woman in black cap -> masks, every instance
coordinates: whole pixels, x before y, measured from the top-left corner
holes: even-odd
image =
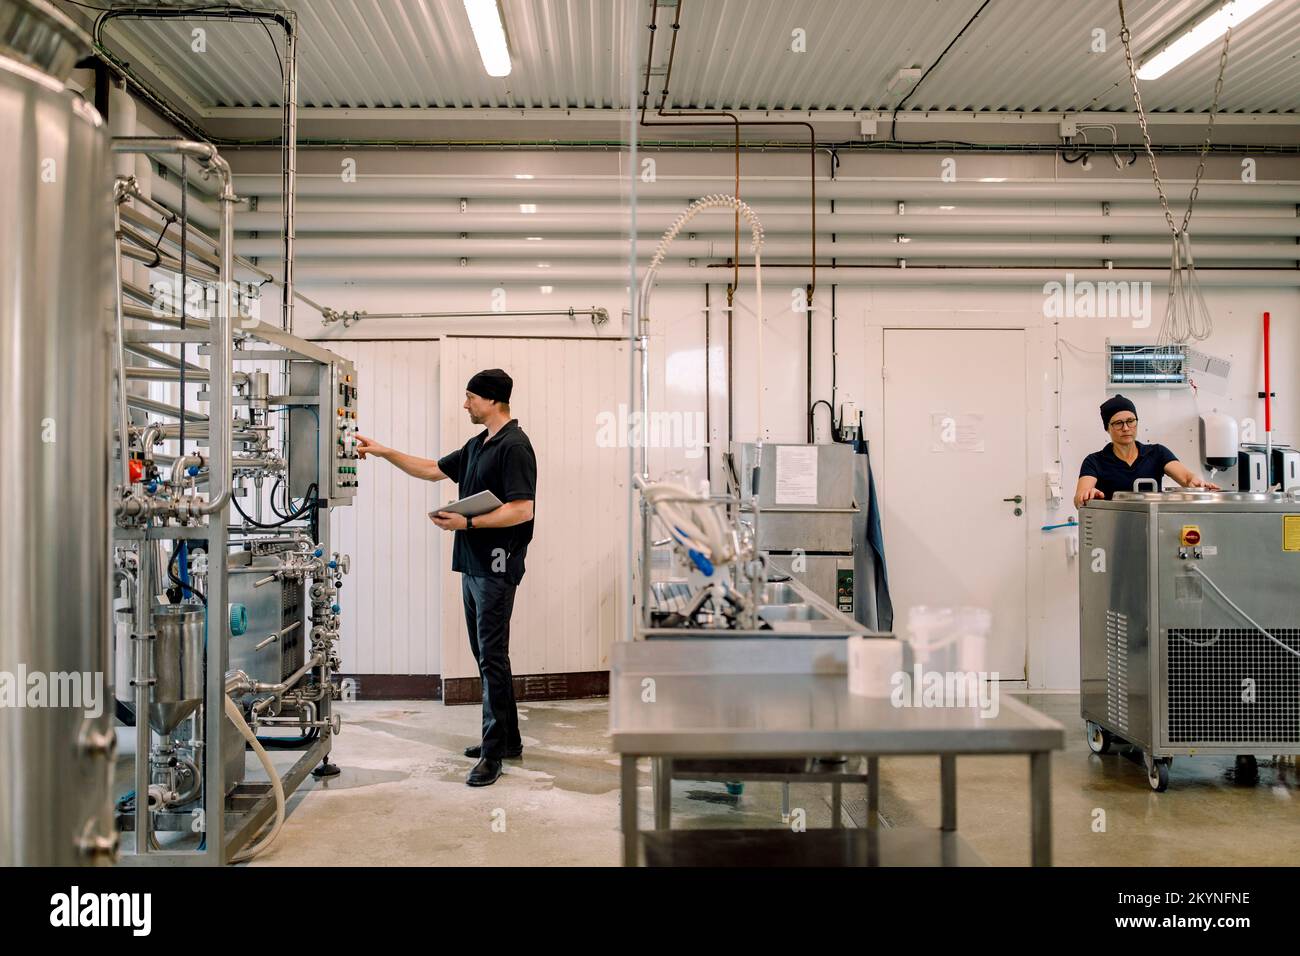
[[[1160,487],[1163,476],[1167,475],[1182,486],[1219,491],[1219,486],[1204,481],[1184,466],[1168,448],[1159,444],[1144,444],[1135,440],[1138,420],[1134,403],[1122,395],[1114,395],[1100,406],[1101,419],[1112,441],[1106,447],[1087,456],[1082,464],[1074,498],[1075,507],[1081,507],[1088,501],[1099,498],[1110,499],[1116,491],[1132,491],[1137,480],[1151,479]]]

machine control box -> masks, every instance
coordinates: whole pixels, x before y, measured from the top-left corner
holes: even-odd
[[[305,497],[310,486],[316,483],[319,496],[334,506],[351,504],[359,483],[358,453],[359,403],[358,377],[353,362],[340,358],[333,362],[295,361],[290,363],[290,393],[297,398],[315,400],[312,405],[292,406],[290,412],[289,488],[294,497]]]
[[[333,454],[333,469],[335,485],[339,489],[348,489],[353,496],[358,483],[357,397],[358,393],[355,373],[339,365],[331,366],[334,399],[332,435],[333,439],[330,444]]]
[[[854,569],[850,567],[838,567],[836,573],[836,607],[839,612],[852,616],[854,612]]]

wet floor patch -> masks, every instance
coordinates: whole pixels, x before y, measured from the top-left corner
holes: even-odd
[[[337,791],[363,788],[406,780],[419,774],[416,767],[408,771],[371,769],[363,768],[346,768],[337,776],[316,781],[316,785],[322,790]]]
[[[732,794],[722,791],[700,790],[688,790],[684,793],[687,799],[714,805],[729,806],[739,810],[741,799],[740,795]]]

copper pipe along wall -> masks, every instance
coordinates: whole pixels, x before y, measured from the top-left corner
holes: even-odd
[[[659,104],[656,115],[660,117],[704,117],[711,116],[728,118],[734,125],[735,184],[733,193],[737,199],[742,199],[740,188],[740,134],[741,124],[738,117],[728,112],[665,112],[680,16],[680,2],[672,26],[673,36]],[[655,36],[657,29],[657,0],[651,0],[650,36],[647,57],[640,122],[642,126],[666,126],[689,127],[725,125],[720,122],[648,122],[645,116],[650,94],[650,76],[652,67]],[[735,293],[739,285],[739,238],[740,214],[737,208],[734,219],[733,278],[726,291],[728,306],[732,306]]]
[[[810,213],[811,217],[810,234],[811,252],[809,265],[811,272],[810,281],[806,289],[806,302],[811,323],[811,312],[816,283],[816,139],[814,125],[805,121],[762,120],[742,122],[733,113],[724,112],[664,111],[669,90],[682,9],[685,0],[678,0],[672,25],[673,33],[658,114],[662,116],[727,116],[736,123],[736,197],[741,198],[739,176],[740,144],[740,130],[742,126],[801,126],[807,129],[809,138]],[[646,69],[645,94],[648,98],[650,69],[652,63],[657,0],[651,0],[652,9],[650,46]],[[738,280],[739,256],[739,214],[737,213],[735,231],[735,269],[731,286],[728,290],[728,301],[730,306]],[[671,125],[675,124],[649,124],[644,120],[645,109],[643,104],[641,125]],[[676,125],[722,125],[717,123],[680,124]]]

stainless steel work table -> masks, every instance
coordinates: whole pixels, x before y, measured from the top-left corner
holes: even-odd
[[[610,708],[612,748],[621,755],[621,817],[624,865],[637,865],[651,843],[662,858],[692,859],[686,848],[692,838],[718,843],[718,851],[744,836],[720,837],[717,830],[671,831],[670,784],[655,788],[656,831],[640,832],[637,808],[637,759],[652,757],[658,781],[671,781],[673,758],[792,758],[833,754],[868,757],[868,828],[878,827],[879,756],[936,755],[940,757],[942,820],[939,830],[827,831],[773,837],[776,843],[813,836],[808,843],[840,841],[819,858],[874,864],[883,862],[964,863],[981,861],[957,836],[956,759],[959,755],[1028,754],[1030,763],[1031,859],[1035,866],[1051,865],[1050,751],[1064,747],[1063,726],[1004,694],[996,717],[984,718],[977,707],[895,707],[888,698],[866,698],[848,694],[845,640],[706,639],[663,642],[618,642],[613,649]]]

